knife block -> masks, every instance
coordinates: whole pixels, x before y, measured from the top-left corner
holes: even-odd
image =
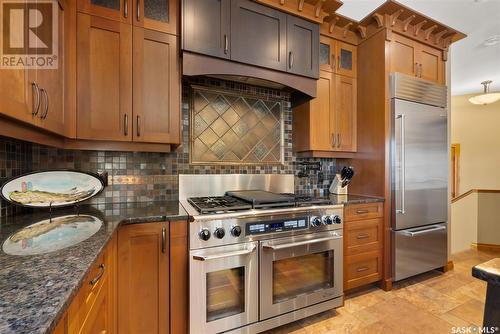
[[[348,193],[348,186],[342,187],[342,183],[340,174],[336,174],[330,186],[329,191],[332,194],[343,195],[347,195]]]

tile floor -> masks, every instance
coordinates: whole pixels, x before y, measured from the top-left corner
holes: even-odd
[[[393,334],[412,333],[439,334],[452,333],[453,327],[481,326],[483,314],[486,289],[486,283],[471,276],[471,270],[472,266],[500,256],[500,252],[486,252],[474,250],[470,250],[453,255],[454,269],[446,273],[435,271],[423,274],[397,283],[389,293],[375,287],[351,295],[346,298],[344,307],[292,323],[267,332],[264,334],[326,334],[342,333],[365,334]]]

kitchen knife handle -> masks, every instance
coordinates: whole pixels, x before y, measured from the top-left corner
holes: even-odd
[[[405,154],[405,114],[401,114],[396,117],[400,120],[400,147],[401,145],[400,167],[401,172],[400,175],[400,205],[401,205],[400,209],[396,209],[396,213],[405,214],[405,180],[406,176],[405,167],[406,163]]]

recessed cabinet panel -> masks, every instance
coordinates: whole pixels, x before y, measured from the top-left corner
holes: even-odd
[[[356,150],[356,130],[357,126],[356,121],[356,79],[345,77],[340,75],[336,75],[336,84],[335,82],[336,92],[335,107],[337,118],[337,139],[336,147],[338,151],[355,152]]]
[[[230,21],[229,17],[231,4],[230,0],[183,0],[183,49],[186,50],[222,58],[230,58]]]
[[[316,24],[290,15],[287,18],[287,35],[288,57],[288,64],[287,71],[291,73],[313,77],[319,77],[319,26]]]
[[[420,77],[423,79],[432,81],[443,84],[445,83],[444,72],[444,63],[442,60],[442,51],[437,49],[432,48],[421,44],[419,51],[418,57],[419,55],[420,71]]]
[[[180,80],[178,62],[177,37],[171,35],[136,27],[134,27],[134,55],[133,59],[134,65],[134,94],[134,141],[168,143],[180,143],[179,133],[180,129],[179,119],[180,109]]]
[[[286,71],[286,24],[287,14],[258,4],[252,1],[246,0],[233,0],[231,3],[231,59],[239,62],[257,65],[274,69]]]
[[[336,124],[335,114],[333,111],[335,96],[335,84],[333,74],[326,72],[321,72],[319,80],[317,82],[317,95],[318,97],[311,101],[310,118],[311,124],[314,124],[311,134],[311,148],[314,150],[327,151],[332,150],[335,122]],[[304,133],[300,133],[299,135],[304,135]]]
[[[77,137],[81,139],[98,140],[130,141],[132,137],[132,53],[132,39],[131,26],[129,25],[84,14],[78,14],[77,47],[78,45],[77,70]]]

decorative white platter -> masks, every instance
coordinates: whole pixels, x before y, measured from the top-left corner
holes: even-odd
[[[90,215],[67,215],[50,219],[46,219],[18,230],[4,241],[2,248],[5,253],[11,255],[35,255],[48,253],[72,246],[86,240],[99,231],[102,225],[102,221],[98,218]]]
[[[26,174],[13,178],[8,181],[1,187],[0,194],[7,201],[18,205],[37,208],[50,207],[58,207],[72,205],[87,200],[101,192],[104,187],[104,183],[102,179],[99,175],[95,174],[69,170],[54,170],[52,171],[43,171]]]

